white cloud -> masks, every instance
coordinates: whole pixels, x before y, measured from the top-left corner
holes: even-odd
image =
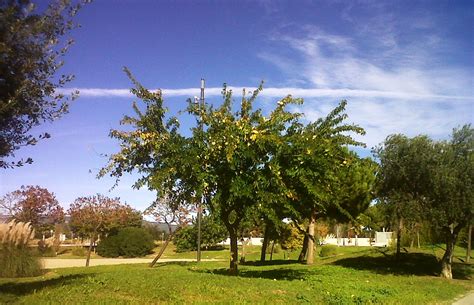
[[[314,120],[329,113],[334,107],[338,99],[345,98],[349,101],[347,110],[349,121],[358,124],[366,129],[367,135],[359,139],[371,147],[383,141],[388,134],[401,133],[409,135],[426,134],[438,139],[448,137],[451,133],[452,128],[474,121],[474,99],[472,67],[452,66],[449,60],[457,52],[446,39],[442,39],[437,32],[431,30],[434,20],[428,17],[416,24],[407,23],[409,37],[401,37],[400,24],[391,14],[380,14],[364,24],[359,24],[344,12],[347,22],[354,22],[354,28],[349,31],[351,36],[335,35],[311,26],[304,26],[298,31],[292,30],[291,34],[277,33],[269,37],[269,41],[275,47],[259,54],[261,58],[277,67],[288,78],[299,78],[315,89],[281,88],[298,96],[305,97],[307,102],[296,110],[305,114],[307,120]],[[281,57],[285,61],[283,66],[280,61]],[[270,93],[277,88],[269,88]],[[284,69],[288,65],[292,69]]]
[[[420,134],[426,134],[437,139],[442,139],[448,137],[451,133],[451,129],[466,123],[473,121],[473,113],[474,108],[472,102],[445,103],[447,102],[433,102],[429,104],[420,101],[395,99],[354,98],[349,101],[347,106],[348,122],[358,124],[366,130],[366,135],[357,137],[357,140],[366,143],[369,149],[380,143],[390,134],[401,133],[410,136],[414,136]],[[306,119],[313,121],[321,117],[326,116],[336,105],[336,101],[325,99],[321,101],[308,100],[303,106],[294,109],[305,114]]]
[[[411,44],[403,48],[398,46],[391,48],[377,48],[379,54],[375,55],[370,47],[362,48],[351,39],[341,36],[327,34],[318,29],[310,28],[304,37],[296,37],[285,35],[271,36],[271,41],[279,42],[293,49],[299,59],[291,61],[279,54],[274,54],[268,51],[260,53],[259,57],[273,64],[290,77],[294,77],[295,72],[314,87],[322,89],[348,89],[386,91],[418,95],[452,95],[456,94],[472,96],[472,75],[470,71],[459,67],[439,66],[438,61],[427,53],[428,44],[436,44],[439,40],[429,35],[431,43],[424,40],[423,45]]]
[[[401,98],[407,100],[424,100],[428,101],[439,100],[447,100],[474,101],[474,96],[445,95],[426,93],[413,93],[394,90],[393,91],[381,90],[371,90],[349,89],[342,88],[340,89],[312,89],[293,87],[287,87],[277,88],[271,87],[262,89],[261,96],[275,98],[282,98],[290,94],[295,97],[308,98],[328,97],[335,98],[344,98],[348,99],[356,97],[387,98]],[[65,94],[76,91],[80,92],[79,96],[82,98],[98,98],[96,97],[111,98],[117,97],[124,98],[129,98],[133,96],[128,89],[112,89],[90,88],[64,88],[57,91]],[[199,96],[200,88],[185,88],[181,89],[162,89],[164,97],[177,97],[181,96],[188,97]],[[243,88],[248,93],[256,90],[256,87],[237,87],[229,86],[228,89],[233,91],[235,95],[241,96]],[[205,93],[207,97],[220,96],[222,91],[220,87],[205,88]],[[155,92],[159,89],[152,89],[150,90]]]

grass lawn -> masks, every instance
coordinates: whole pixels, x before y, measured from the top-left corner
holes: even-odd
[[[179,263],[160,263],[154,268],[149,268],[145,265],[125,265],[71,268],[52,270],[43,276],[29,279],[0,279],[0,303],[10,303],[37,304],[52,303],[75,304],[79,303],[100,304],[239,303],[255,304],[270,303],[292,304],[296,303],[355,304],[381,303],[386,304],[429,304],[450,303],[456,297],[465,293],[474,288],[472,278],[473,266],[456,262],[454,270],[455,279],[450,281],[436,277],[437,263],[436,257],[428,252],[412,253],[405,253],[400,262],[396,262],[390,251],[351,247],[341,250],[340,255],[328,258],[318,258],[312,267],[281,259],[282,252],[274,256],[274,261],[261,265],[249,259],[257,257],[258,248],[248,248],[247,264],[239,266],[239,276],[229,276],[226,271],[227,262]],[[214,251],[207,256],[228,258],[228,251]]]

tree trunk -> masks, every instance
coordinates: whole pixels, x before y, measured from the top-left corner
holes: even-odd
[[[311,216],[310,222],[308,228],[308,247],[307,251],[306,264],[310,265],[314,263],[314,243],[315,237],[314,239],[315,231],[316,214],[314,211]]]
[[[452,262],[453,258],[454,248],[458,234],[461,228],[462,227],[458,225],[457,227],[450,226],[446,231],[446,250],[441,261],[441,277],[449,279],[452,279]]]
[[[452,279],[452,260],[454,245],[452,238],[448,238],[446,246],[446,250],[444,255],[441,261],[441,277],[449,279]]]
[[[397,232],[397,238],[396,253],[396,257],[397,259],[400,258],[401,242],[401,233],[403,226],[403,218],[401,217],[399,217]]]
[[[162,255],[167,247],[169,243],[172,239],[174,235],[174,233],[170,233],[167,238],[165,242],[162,246],[158,254],[157,255],[150,264],[149,267],[153,267]]]
[[[157,255],[150,264],[149,267],[153,267],[162,255],[170,242],[174,236],[174,234],[176,231],[173,232],[172,228],[170,223],[167,222],[168,230],[168,235],[164,245],[162,243],[162,246],[158,254]]]
[[[231,257],[230,262],[229,273],[233,275],[237,275],[238,271],[238,241],[237,234],[233,231],[235,230],[229,230],[230,236],[230,247]]]
[[[272,242],[272,245],[270,257],[270,261],[272,261],[274,249],[275,243],[274,239]]]
[[[417,237],[417,247],[419,250],[420,246],[420,239],[419,230],[416,231]]]
[[[91,253],[94,241],[95,241],[95,233],[93,233],[90,237],[90,243],[87,255],[86,262],[86,267],[88,267],[89,266]]]
[[[266,260],[266,251],[268,246],[269,238],[269,229],[270,229],[268,225],[266,225],[265,228],[264,236],[262,245],[260,261],[263,262]]]
[[[304,237],[302,249],[298,258],[299,263],[300,262],[304,262],[307,253],[308,245],[308,240],[309,240],[308,236],[308,232],[306,232]]]
[[[59,224],[55,224],[54,235],[54,243],[53,241],[54,249],[55,253],[57,254],[60,248],[61,241],[60,240],[60,236],[62,231],[61,229],[61,225]]]
[[[471,252],[471,242],[472,228],[472,224],[469,224],[468,229],[468,238],[467,245],[466,258],[466,262],[468,263],[470,262]]]

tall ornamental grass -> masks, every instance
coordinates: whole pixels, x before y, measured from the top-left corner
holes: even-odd
[[[8,223],[0,223],[0,277],[5,277],[9,278],[16,277],[22,277],[35,276],[41,274],[41,264],[38,257],[34,256],[31,250],[28,246],[29,241],[33,240],[34,234],[34,230],[29,223],[11,221]]]

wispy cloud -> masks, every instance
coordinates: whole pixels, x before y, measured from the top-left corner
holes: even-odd
[[[391,47],[382,48],[378,39],[377,54],[373,54],[373,48],[370,40],[366,45],[344,36],[329,34],[317,28],[311,27],[303,27],[305,35],[298,37],[287,35],[274,35],[269,39],[279,46],[288,46],[297,54],[290,59],[280,54],[267,51],[260,53],[259,57],[274,65],[290,77],[294,77],[296,73],[313,87],[324,89],[352,89],[366,91],[397,92],[403,95],[465,95],[472,96],[472,75],[469,69],[439,64],[439,59],[427,53],[427,48],[433,47],[429,44],[437,44],[438,40],[433,35],[423,40],[423,44],[414,43],[408,44],[403,48],[396,43],[390,44]],[[386,33],[381,36],[390,36]]]
[[[377,98],[375,97],[386,98],[401,98],[407,100],[420,100],[433,101],[437,100],[468,101],[474,100],[473,96],[448,95],[424,93],[415,93],[400,91],[372,90],[349,89],[345,88],[337,89],[312,89],[292,87],[287,87],[277,88],[272,87],[266,88],[261,92],[261,96],[275,98],[282,98],[288,95],[300,98],[313,98],[324,97],[341,98],[364,97]],[[133,96],[128,89],[113,89],[91,88],[64,88],[59,91],[66,94],[71,92],[78,91],[81,98],[95,98],[99,97],[106,98],[128,98]],[[162,92],[165,97],[189,97],[198,96],[200,92],[200,88],[185,88],[181,89],[162,89]],[[220,96],[222,93],[222,88],[218,87],[205,88],[206,97]],[[231,87],[227,88],[233,91],[236,95],[241,96],[243,90],[245,89],[247,93],[253,92],[257,87]],[[159,89],[149,89],[155,92]]]
[[[345,98],[349,100],[348,113],[350,121],[360,125],[366,129],[367,135],[360,139],[371,147],[383,141],[389,134],[402,133],[412,136],[418,134],[426,134],[438,138],[447,138],[454,127],[474,121],[474,99],[472,66],[468,67],[453,63],[450,59],[456,56],[456,46],[434,28],[435,20],[427,13],[413,22],[404,19],[385,7],[374,7],[377,12],[372,18],[353,18],[353,7],[348,6],[342,13],[341,19],[353,26],[343,33],[331,33],[313,25],[301,26],[297,29],[288,30],[282,29],[268,37],[269,47],[257,55],[277,68],[289,79],[298,78],[308,89],[284,88],[289,92],[307,98],[307,102],[294,110],[304,113],[308,120],[313,120],[326,115],[336,104],[338,98]]]
[[[423,102],[411,101],[396,99],[354,98],[349,101],[347,108],[348,120],[361,126],[366,130],[366,135],[358,137],[358,140],[366,143],[368,148],[373,147],[382,142],[389,134],[400,133],[410,136],[414,136],[420,134],[427,134],[437,139],[445,139],[450,135],[452,128],[458,127],[463,124],[473,121],[473,107],[471,102],[449,103],[441,101],[434,101],[429,104]],[[312,121],[328,114],[336,105],[336,101],[329,99],[324,99],[316,101],[310,99],[302,106],[293,110],[304,113],[307,120]]]

